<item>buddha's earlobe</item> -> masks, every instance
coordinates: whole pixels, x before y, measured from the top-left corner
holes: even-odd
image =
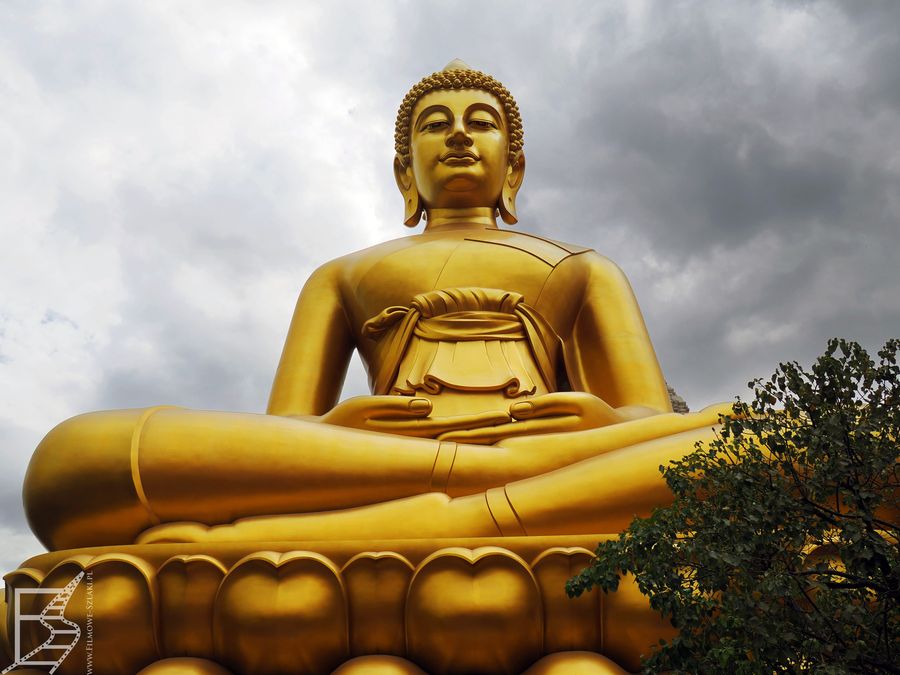
[[[394,164],[394,174],[397,185],[404,199],[404,224],[409,227],[413,227],[417,226],[422,214],[422,207],[414,177],[412,171],[411,166],[405,165],[401,157],[395,155]]]
[[[504,181],[498,206],[501,218],[507,224],[515,224],[518,220],[516,212],[516,196],[521,186],[524,177],[525,165],[525,158],[523,153],[519,152],[511,161],[507,170],[507,175]]]

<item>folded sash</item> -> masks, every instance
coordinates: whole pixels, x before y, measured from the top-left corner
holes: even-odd
[[[547,391],[557,390],[556,367],[562,342],[547,321],[525,302],[521,294],[498,289],[474,288],[454,288],[420,294],[414,297],[408,307],[394,306],[387,308],[364,324],[363,336],[378,342],[376,363],[381,364],[371,375],[373,394],[412,394],[419,390],[434,394],[446,387],[460,390],[481,391],[503,390],[509,397],[534,393],[537,387],[533,375],[541,379]]]

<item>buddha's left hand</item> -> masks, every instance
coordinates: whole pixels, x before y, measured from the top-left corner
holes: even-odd
[[[638,408],[616,409],[595,395],[584,392],[557,392],[531,398],[513,403],[509,410],[512,422],[495,426],[468,430],[452,431],[440,436],[440,440],[447,440],[470,443],[491,444],[503,439],[518,436],[579,431],[606,426],[653,414],[652,410]]]

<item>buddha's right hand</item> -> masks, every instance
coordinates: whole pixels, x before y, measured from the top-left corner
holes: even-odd
[[[585,392],[575,391],[550,393],[511,403],[509,410],[512,419],[510,423],[484,429],[462,430],[445,434],[440,440],[477,444],[495,444],[508,438],[546,434],[573,432],[604,427],[626,421],[637,416],[645,416],[656,412],[649,409],[616,409],[595,395]]]
[[[324,423],[370,431],[428,438],[435,438],[442,434],[454,431],[478,429],[508,423],[512,418],[504,411],[494,411],[465,415],[441,417],[431,417],[432,403],[428,399],[393,395],[359,396],[341,402],[317,420]]]

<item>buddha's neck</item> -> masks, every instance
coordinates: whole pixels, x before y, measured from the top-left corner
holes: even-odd
[[[426,211],[426,232],[442,229],[487,228],[497,228],[495,209],[487,207],[476,207],[472,208],[442,208],[430,209]]]

